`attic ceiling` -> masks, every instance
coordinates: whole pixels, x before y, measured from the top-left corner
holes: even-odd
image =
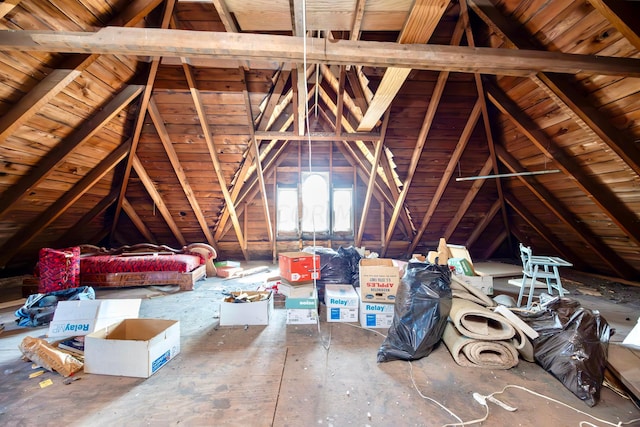
[[[39,249],[87,243],[107,246],[151,242],[177,247],[194,242],[209,242],[222,258],[271,259],[280,251],[306,247],[310,240],[280,238],[276,232],[276,185],[297,185],[304,170],[327,171],[333,185],[353,187],[356,208],[353,235],[326,235],[318,244],[334,247],[359,244],[388,257],[404,257],[436,248],[439,237],[468,247],[474,259],[514,256],[518,240],[532,246],[535,252],[563,256],[583,271],[637,281],[640,277],[640,3],[631,1],[401,0],[219,0],[179,1],[11,0],[0,3],[0,261],[3,276],[34,268]],[[458,178],[554,170],[558,173],[464,180]]]

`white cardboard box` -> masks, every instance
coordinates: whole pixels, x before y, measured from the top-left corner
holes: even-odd
[[[286,309],[286,324],[316,324],[318,318],[318,314],[317,309]]]
[[[393,322],[395,304],[383,303],[374,303],[365,301],[361,301],[360,306],[360,323],[362,327],[369,328],[389,328]]]
[[[274,309],[273,292],[267,291],[269,295],[268,299],[259,301],[243,303],[225,302],[224,300],[220,304],[220,310],[219,314],[221,326],[242,325],[268,325],[270,317]],[[243,293],[251,294],[266,293],[256,291],[243,291]]]
[[[278,284],[278,291],[282,294],[289,298],[299,298],[312,297],[315,289],[313,282],[305,283],[301,285],[293,284],[287,282],[283,280]]]
[[[361,299],[373,302],[393,303],[400,283],[400,275],[398,266],[394,264],[393,260],[384,258],[373,258],[375,259],[362,258],[359,264],[359,277],[361,293]]]
[[[94,331],[128,318],[137,318],[139,314],[141,299],[101,299],[96,300],[84,300],[62,301],[58,302],[53,318],[49,325],[48,337],[66,337],[86,335]]]
[[[326,285],[324,298],[325,300],[328,322],[358,322],[358,313],[359,297],[352,285]]]
[[[180,351],[180,322],[175,320],[155,319],[126,319],[91,333],[85,337],[84,362],[84,373],[122,376],[148,378],[177,355]]]

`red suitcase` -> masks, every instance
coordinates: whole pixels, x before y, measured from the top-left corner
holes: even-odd
[[[39,253],[39,272],[40,278],[38,290],[39,293],[48,293],[70,288],[76,288],[79,286],[80,266],[80,248],[76,246],[62,249],[42,248]]]

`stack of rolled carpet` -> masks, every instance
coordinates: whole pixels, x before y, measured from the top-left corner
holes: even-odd
[[[449,318],[442,339],[456,362],[461,366],[476,367],[492,369],[509,369],[517,365],[519,360],[519,355],[528,361],[533,361],[533,349],[531,343],[521,328],[522,324],[501,314],[504,310],[495,310],[497,304],[479,290],[463,283],[452,277],[451,285],[453,296]]]

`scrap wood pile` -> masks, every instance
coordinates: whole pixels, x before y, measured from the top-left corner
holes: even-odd
[[[598,402],[604,377],[609,338],[612,332],[604,318],[596,311],[583,308],[577,301],[567,298],[541,297],[542,303],[538,311],[519,313],[500,305],[477,289],[453,278],[448,266],[422,262],[410,262],[406,269],[398,290],[393,321],[387,335],[378,352],[378,362],[397,360],[415,360],[428,356],[441,339],[456,362],[461,366],[495,369],[508,369],[517,365],[520,359],[537,363],[559,380],[568,389],[589,406],[593,406]]]

